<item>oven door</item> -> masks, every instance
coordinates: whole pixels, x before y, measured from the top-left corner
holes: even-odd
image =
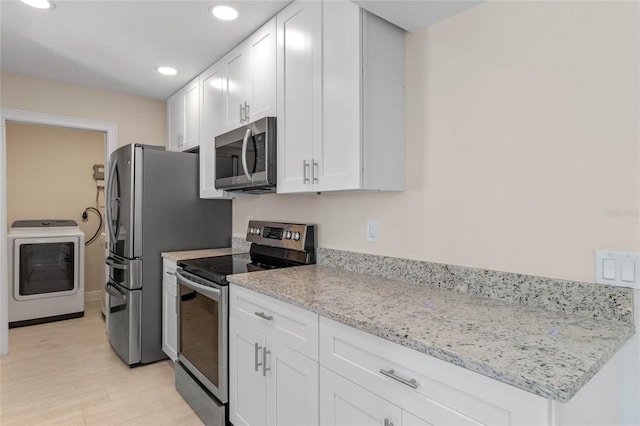
[[[179,298],[178,303],[178,359],[195,378],[222,403],[226,403],[228,398],[228,288],[202,279],[186,272],[178,267],[176,274]]]
[[[273,117],[267,117],[255,122],[216,137],[215,141],[216,161],[216,189],[238,190],[255,187],[275,187],[275,144],[276,133],[275,125],[277,120]]]

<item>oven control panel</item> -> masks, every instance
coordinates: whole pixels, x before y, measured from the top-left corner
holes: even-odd
[[[263,245],[278,247],[301,251],[305,251],[315,246],[315,225],[256,221],[249,221],[247,230],[246,241]]]

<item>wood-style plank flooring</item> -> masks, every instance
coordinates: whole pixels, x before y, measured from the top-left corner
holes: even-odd
[[[1,426],[22,425],[202,425],[201,421],[175,389],[173,366],[169,360],[130,369],[114,352],[108,342],[99,302],[86,303],[84,318],[11,329],[9,335],[9,355],[0,359],[0,422]]]

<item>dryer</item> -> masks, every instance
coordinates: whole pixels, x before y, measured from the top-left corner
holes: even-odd
[[[13,223],[8,233],[9,251],[9,310],[9,328],[84,316],[84,273],[85,235],[74,220],[21,220]]]

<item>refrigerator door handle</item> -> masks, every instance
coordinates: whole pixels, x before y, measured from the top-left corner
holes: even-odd
[[[119,197],[113,198],[111,196],[114,181],[117,167],[117,161],[114,156],[110,170],[108,178],[108,183],[106,191],[106,195],[109,200],[105,207],[107,222],[107,227],[109,231],[109,235],[112,240],[111,243],[115,243],[117,240],[117,229],[114,230],[113,225],[113,221],[111,209],[114,200],[119,202]],[[119,204],[118,206],[118,223],[119,221]]]
[[[109,282],[107,282],[105,286],[105,291],[110,295],[114,297],[119,298],[126,300],[127,299],[127,295],[119,290],[119,289]]]
[[[115,262],[113,258],[109,256],[109,257],[106,258],[106,264],[114,268],[114,269],[127,270],[129,269],[128,265]]]

